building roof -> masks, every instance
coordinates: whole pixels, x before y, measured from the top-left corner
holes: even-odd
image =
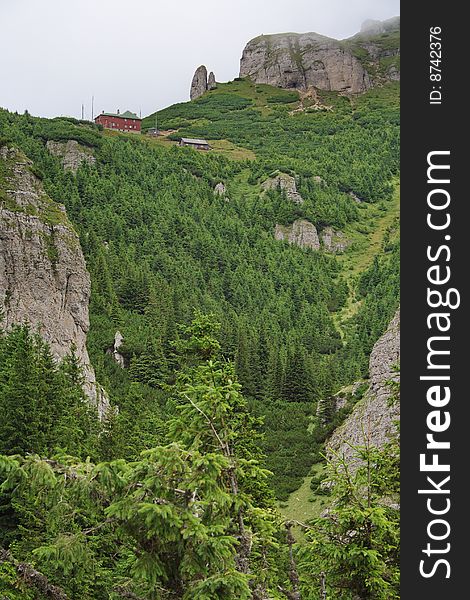
[[[185,143],[197,145],[209,145],[207,141],[202,139],[180,138],[183,143]]]
[[[119,113],[103,112],[98,115],[94,118],[96,119],[100,116],[117,117],[118,118],[142,120],[138,115],[127,110],[123,113]]]
[[[133,113],[130,111],[126,111],[120,115],[121,117],[125,118],[129,118],[141,120],[139,116],[137,114]]]

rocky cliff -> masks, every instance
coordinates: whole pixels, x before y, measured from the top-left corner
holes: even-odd
[[[398,79],[397,63],[391,59],[400,53],[396,36],[399,26],[399,17],[383,22],[366,22],[363,31],[348,40],[339,41],[316,33],[290,33],[260,36],[250,41],[244,49],[240,64],[240,77],[248,77],[257,83],[263,83],[284,88],[294,88],[302,90],[315,89],[352,93],[361,93],[380,81]],[[379,36],[376,32],[380,32],[384,37]]]
[[[45,144],[50,153],[61,159],[64,170],[68,170],[75,174],[82,163],[86,163],[92,166],[96,161],[91,150],[81,145],[75,140],[69,140],[66,142],[62,142],[50,140]]]
[[[366,35],[380,35],[385,33],[394,31],[399,29],[400,25],[400,17],[396,16],[391,18],[384,21],[374,20],[369,19],[362,24],[360,32],[357,36]]]
[[[369,364],[370,386],[364,397],[354,408],[351,414],[342,425],[333,434],[328,443],[327,450],[330,454],[334,452],[347,458],[352,459],[354,452],[350,446],[364,445],[364,436],[367,436],[371,444],[377,447],[383,447],[395,430],[394,423],[399,417],[400,413],[399,400],[393,398],[393,387],[390,382],[399,382],[399,373],[397,369],[400,358],[400,313],[397,311],[386,332],[374,345],[370,358]]]
[[[102,418],[109,408],[108,400],[101,387],[97,384],[95,374],[90,362],[86,346],[86,337],[89,326],[88,306],[90,294],[90,279],[77,235],[67,218],[64,207],[52,201],[46,194],[39,178],[33,173],[31,162],[13,148],[2,146],[0,150],[0,309],[3,314],[3,327],[8,330],[13,324],[27,322],[49,343],[54,356],[59,360],[69,353],[73,347],[83,368],[85,391]]]
[[[302,248],[310,248],[316,250],[320,249],[320,244],[316,227],[308,221],[304,219],[298,219],[289,226],[276,225],[275,230],[275,239],[280,241],[284,240],[289,242]]]
[[[285,173],[278,172],[272,176],[261,184],[261,186],[264,191],[273,190],[279,190],[285,192],[288,199],[297,204],[302,204],[304,201],[301,195],[297,190],[295,178]]]
[[[351,243],[351,240],[347,239],[344,233],[329,226],[322,230],[320,237],[322,243],[325,251],[333,253],[341,253],[345,251]]]

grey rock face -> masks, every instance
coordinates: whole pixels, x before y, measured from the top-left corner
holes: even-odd
[[[75,174],[82,163],[84,162],[90,165],[95,164],[96,160],[90,150],[81,145],[75,140],[69,140],[66,142],[61,142],[50,140],[45,144],[50,153],[57,157],[61,158],[64,170],[69,170]]]
[[[216,88],[217,86],[217,85],[214,73],[212,72],[209,73],[208,82],[208,90],[212,90]]]
[[[193,100],[203,95],[208,89],[208,79],[207,68],[203,65],[202,65],[196,69],[196,70],[192,80],[190,92],[190,99]]]
[[[350,245],[350,240],[348,240],[343,232],[335,229],[331,227],[327,227],[320,233],[320,238],[325,250],[332,253],[340,253],[344,252],[346,248]]]
[[[255,83],[264,83],[284,88],[292,88],[304,90],[314,87],[322,90],[360,93],[371,87],[369,76],[358,59],[338,41],[315,33],[296,34],[289,33],[275,35],[261,36],[250,41],[244,49],[240,65],[240,77],[250,77]]]
[[[346,40],[339,41],[313,32],[300,34],[292,33],[259,36],[248,43],[243,52],[240,64],[240,77],[249,77],[256,83],[264,83],[283,88],[292,88],[305,91],[313,88],[354,94],[364,92],[375,84],[381,84],[386,80],[399,80],[399,70],[397,63],[389,67],[386,73],[380,73],[380,59],[399,55],[397,44],[386,45],[377,36],[381,34],[398,31],[400,26],[400,17],[395,17],[386,21],[366,21],[360,33]]]
[[[311,248],[317,251],[320,247],[320,244],[316,228],[313,224],[306,220],[302,219],[298,219],[289,226],[276,225],[274,235],[276,240],[280,241],[285,240],[292,244],[296,245],[302,248]]]
[[[90,294],[90,279],[77,235],[66,216],[64,207],[55,203],[47,197],[40,182],[30,170],[30,162],[14,150],[3,147],[0,151],[0,159],[7,165],[8,173],[7,178],[6,201],[0,204],[0,307],[4,316],[2,325],[7,331],[15,324],[26,322],[48,342],[55,359],[63,359],[73,347],[82,367],[85,380],[84,389],[92,404],[96,406],[100,417],[104,417],[109,409],[109,402],[104,392],[97,382],[86,348],[86,337],[89,327],[88,307]]]
[[[359,35],[369,35],[371,36],[389,32],[389,31],[398,30],[400,26],[400,18],[398,15],[397,17],[393,17],[384,21],[370,19],[363,22]]]
[[[355,202],[359,204],[363,202],[365,200],[363,200],[357,196],[354,192],[350,191],[349,194]]]
[[[399,419],[400,409],[398,400],[391,403],[392,390],[389,381],[399,382],[399,374],[396,370],[400,357],[400,313],[397,311],[386,332],[375,344],[371,354],[369,363],[370,387],[364,398],[355,406],[352,413],[340,427],[334,432],[329,441],[327,449],[330,455],[334,452],[352,461],[354,452],[351,446],[364,445],[364,436],[368,437],[372,446],[383,447],[394,432],[394,422]]]
[[[224,196],[226,193],[226,187],[222,182],[218,182],[220,183],[217,183],[214,189],[214,194],[220,196]]]
[[[124,338],[118,330],[115,335],[113,350],[113,357],[116,362],[121,368],[125,368],[125,360],[123,355],[119,351],[123,343]]]
[[[400,81],[400,72],[396,66],[392,65],[387,69],[386,74],[387,78],[391,81]]]
[[[297,190],[295,178],[285,173],[280,173],[262,183],[262,189],[266,191],[274,189],[274,190],[279,189],[286,192],[288,199],[295,203],[301,204],[305,201]]]

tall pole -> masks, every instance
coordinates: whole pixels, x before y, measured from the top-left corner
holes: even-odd
[[[94,97],[92,94],[91,114],[91,121],[95,120],[94,119]]]

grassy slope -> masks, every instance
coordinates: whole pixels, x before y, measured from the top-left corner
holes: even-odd
[[[212,151],[225,157],[231,160],[239,161],[246,160],[256,160],[256,155],[252,150],[238,146],[227,140],[215,140],[210,143]],[[132,133],[126,133],[109,130],[105,130],[104,135],[111,137],[117,137],[121,136],[131,139],[136,139],[152,147],[170,148],[178,145],[178,141],[172,140],[168,137],[168,132],[162,132],[162,135],[156,137],[144,135],[138,136]]]
[[[356,300],[354,290],[358,278],[371,264],[375,256],[381,253],[384,241],[388,231],[396,225],[399,218],[400,202],[400,185],[397,180],[393,199],[387,204],[386,209],[381,211],[377,205],[362,205],[363,215],[362,219],[351,226],[347,231],[348,237],[354,241],[350,249],[338,258],[343,268],[343,275],[347,280],[350,293],[348,301],[342,310],[335,315],[336,324],[342,333],[345,322],[356,314],[361,304],[362,300]],[[328,497],[314,494],[310,487],[312,476],[320,473],[324,467],[324,463],[317,463],[312,466],[311,474],[304,478],[303,482],[299,489],[291,493],[287,501],[279,503],[279,508],[285,520],[291,520],[303,523],[319,515],[327,505]],[[302,540],[303,536],[301,528],[296,526],[297,539]],[[364,231],[364,227],[370,228],[370,232],[366,235],[359,230]],[[398,229],[393,233],[398,236]]]
[[[381,253],[387,232],[396,224],[399,218],[400,206],[400,183],[396,180],[394,194],[392,200],[381,205],[361,204],[362,218],[349,226],[346,230],[347,237],[353,241],[351,247],[343,254],[338,256],[342,269],[343,275],[349,286],[349,295],[347,303],[335,316],[336,323],[341,331],[345,322],[356,314],[361,304],[361,300],[357,300],[354,291],[358,278],[372,264],[374,257]]]
[[[359,205],[360,218],[346,226],[345,233],[353,242],[350,248],[342,255],[338,256],[342,274],[348,284],[349,292],[347,303],[334,317],[336,325],[343,336],[347,327],[347,321],[356,314],[361,304],[355,297],[355,287],[360,274],[370,266],[375,256],[381,253],[384,241],[391,226],[398,221],[399,209],[399,184],[396,180],[395,192],[392,200],[374,204],[363,203]],[[301,102],[300,98],[286,97],[286,91],[266,85],[255,85],[246,79],[218,85],[216,89],[204,95],[201,100],[216,96],[221,97],[234,96],[251,101],[251,105],[240,111],[248,110],[256,110],[262,118],[268,117],[282,106],[286,106],[286,110],[293,111],[306,106],[305,101]],[[292,493],[287,502],[280,504],[282,513],[286,519],[303,522],[319,514],[327,502],[326,496],[315,496],[311,490],[310,485],[313,475],[324,467],[321,463],[312,466],[311,474],[303,478],[300,488]],[[319,102],[339,111],[344,110],[345,104],[350,104],[352,110],[363,110],[367,101],[366,96],[347,99],[335,93],[323,92],[319,94]],[[250,170],[245,168],[231,183],[231,192],[234,198],[255,198],[259,196],[259,185],[254,185],[249,182]],[[253,151],[236,145],[230,141],[222,139],[210,141],[215,151],[236,160],[256,159]],[[375,102],[388,101],[392,104],[397,102],[396,87],[392,86],[371,90],[367,96]],[[204,119],[192,117],[192,103],[177,105],[177,111],[184,122],[182,130],[198,126]],[[170,146],[176,143],[165,137],[151,138],[149,143],[164,146]],[[380,46],[389,44],[394,47],[396,40],[393,36],[388,35],[377,41]],[[151,115],[143,121],[143,129],[153,126],[155,116]],[[159,113],[159,122],[164,121],[171,107]]]
[[[305,524],[311,519],[319,516],[327,506],[328,502],[328,496],[323,496],[315,495],[311,488],[312,476],[320,474],[324,469],[323,463],[316,463],[312,468],[311,475],[305,477],[301,486],[294,492],[290,496],[287,502],[280,502],[278,505],[281,514],[286,521],[296,521],[295,530],[296,537],[298,541],[302,541],[303,537],[302,529],[299,524]]]
[[[359,219],[346,226],[345,234],[353,243],[346,252],[338,257],[343,277],[347,282],[349,290],[348,300],[343,308],[333,316],[338,329],[344,338],[348,320],[356,314],[362,301],[356,299],[355,288],[358,278],[371,264],[375,256],[381,253],[384,240],[391,225],[396,222],[399,212],[399,185],[397,181],[393,200],[372,204],[362,202],[359,206]],[[289,98],[284,90],[267,85],[256,85],[248,80],[240,80],[218,85],[217,89],[209,92],[195,103],[202,102],[213,97],[225,98],[229,95],[252,101],[250,106],[240,110],[257,110],[261,118],[268,117],[283,105],[292,113],[298,109],[306,108],[306,100],[301,101],[296,92]],[[332,92],[320,92],[318,98],[321,105],[328,105],[335,111],[342,112],[349,110],[344,108],[350,105],[350,110],[368,110],[366,97],[371,98],[373,102],[388,102],[392,105],[397,102],[396,87],[392,86],[371,90],[367,95],[348,99]],[[301,521],[308,515],[313,516],[318,510],[320,501],[324,503],[324,496],[311,502],[313,497],[309,487],[311,478],[307,476],[299,489],[290,496],[284,513],[290,518]],[[260,192],[259,185],[249,184],[250,169],[244,169],[231,183],[231,193],[234,198],[256,199]],[[226,140],[210,140],[216,152],[232,149],[232,158],[251,158],[255,156],[252,151],[238,147]],[[185,122],[182,130],[198,126],[204,119],[192,118],[193,103],[184,103],[176,106],[177,112]],[[395,48],[397,41],[395,34],[387,34],[373,39],[376,44],[384,49]],[[154,114],[144,120],[144,127],[154,124]],[[159,114],[159,120],[167,118],[169,107]],[[169,144],[163,139],[157,143]],[[359,40],[355,43],[360,50]]]

